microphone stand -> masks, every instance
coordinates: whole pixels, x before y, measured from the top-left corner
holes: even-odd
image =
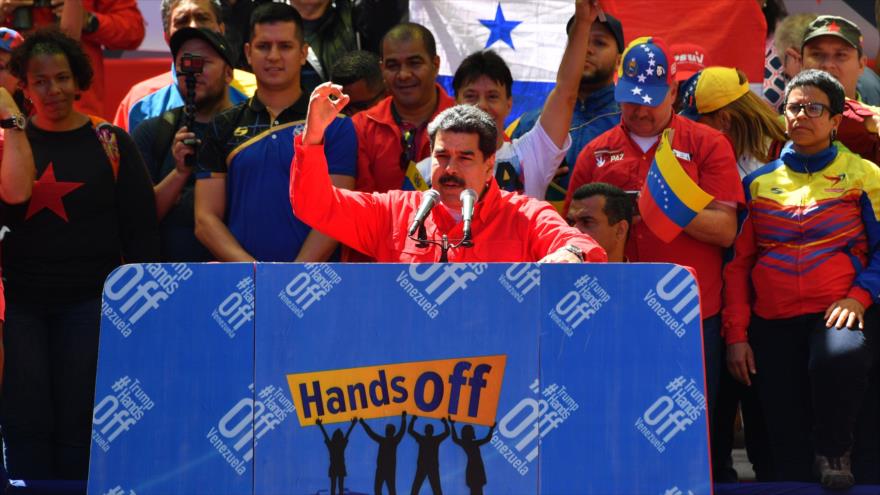
[[[474,244],[469,235],[459,240],[450,241],[447,235],[443,234],[440,241],[428,240],[424,224],[421,224],[417,233],[419,237],[409,236],[407,237],[417,242],[416,247],[423,248],[433,245],[441,246],[441,254],[439,262],[443,263],[448,262],[448,250],[460,247],[472,247]]]

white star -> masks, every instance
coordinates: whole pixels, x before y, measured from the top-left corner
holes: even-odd
[[[654,67],[656,64],[656,62],[652,59],[650,60],[649,61],[649,67]]]
[[[653,52],[648,52],[648,56],[650,59],[654,59],[655,56]]]
[[[644,83],[646,80],[646,76],[643,74],[639,74],[637,77],[637,78],[640,83]]]
[[[642,98],[644,103],[647,104],[651,103],[652,102],[652,98],[648,95],[644,95]]]
[[[642,93],[642,89],[639,87],[637,86],[631,90],[633,95],[641,95]]]

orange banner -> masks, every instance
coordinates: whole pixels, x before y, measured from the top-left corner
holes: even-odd
[[[494,424],[506,363],[506,355],[491,355],[393,364],[293,374],[286,375],[301,426],[313,425],[318,417],[326,423],[344,422],[356,418],[378,418],[396,416],[405,411],[409,414],[439,419],[450,416],[455,420],[488,426]]]

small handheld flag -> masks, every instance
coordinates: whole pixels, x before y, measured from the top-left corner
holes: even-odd
[[[714,198],[699,187],[684,170],[673,152],[671,144],[673,133],[673,129],[666,129],[663,133],[638,200],[639,209],[642,219],[653,233],[667,244],[677,237],[680,233]]]

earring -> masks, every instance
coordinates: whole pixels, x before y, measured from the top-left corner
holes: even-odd
[[[836,140],[837,138],[837,129],[832,129],[831,134],[831,140],[832,142]]]

